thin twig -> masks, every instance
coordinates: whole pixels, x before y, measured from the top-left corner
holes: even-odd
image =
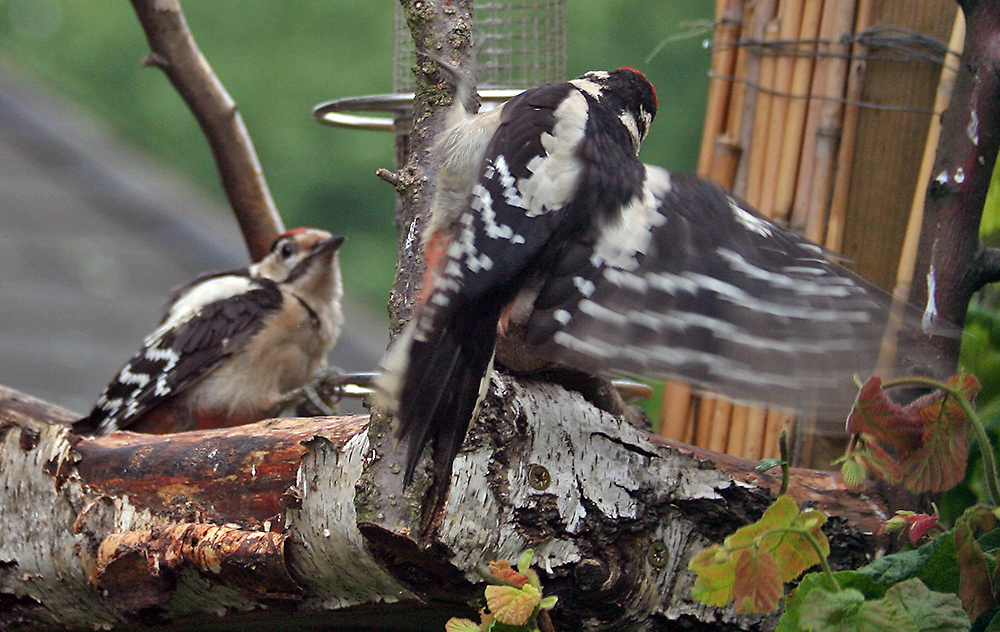
[[[240,225],[252,259],[259,260],[268,252],[271,244],[283,231],[282,222],[266,182],[249,134],[234,102],[198,48],[185,20],[179,0],[132,0],[132,4],[152,50],[143,63],[161,68],[195,116],[208,142],[216,162],[227,197]]]
[[[399,174],[384,168],[378,168],[375,173],[377,177],[390,184],[394,187],[398,186],[400,179]]]

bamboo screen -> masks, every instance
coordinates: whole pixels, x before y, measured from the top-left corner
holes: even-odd
[[[946,53],[961,48],[964,23],[951,0],[717,0],[708,106],[698,170],[751,203],[765,215],[800,232],[834,252],[844,253],[846,265],[890,291],[907,291],[923,206],[923,194],[933,160],[939,114],[947,104],[957,58]],[[779,433],[790,430],[798,464],[824,468],[841,449],[843,420],[795,419],[789,412],[739,405],[695,391],[680,382],[666,383],[659,427],[665,437],[752,459],[776,457]]]

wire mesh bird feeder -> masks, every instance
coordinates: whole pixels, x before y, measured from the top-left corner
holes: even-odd
[[[476,77],[483,110],[491,108],[531,86],[563,79],[566,71],[566,0],[482,0],[474,3],[474,41],[476,52]],[[314,111],[315,117],[324,124],[367,130],[392,131],[396,132],[397,168],[404,164],[414,95],[415,81],[412,69],[416,62],[413,42],[401,7],[397,2],[394,17],[394,48],[393,93],[339,99],[318,105]],[[356,113],[375,112],[390,113],[391,117]]]

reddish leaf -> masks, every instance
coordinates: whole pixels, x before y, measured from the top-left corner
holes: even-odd
[[[917,514],[908,520],[910,524],[909,535],[909,539],[913,545],[917,545],[919,541],[925,537],[930,530],[938,523],[939,517],[937,514],[927,515],[929,514]]]
[[[882,389],[882,379],[873,375],[861,388],[854,407],[848,418],[847,429],[849,433],[867,435],[890,445],[899,447],[905,451],[907,446],[918,447],[922,433],[920,419],[915,419],[903,408],[891,400],[886,391]]]
[[[812,509],[800,512],[796,503],[791,497],[782,495],[778,497],[757,522],[740,529],[725,541],[724,546],[734,551],[743,548],[754,546],[771,554],[777,562],[781,581],[791,581],[808,568],[820,562],[819,558],[804,535],[790,531],[794,529],[805,529],[818,543],[825,555],[829,555],[829,544],[821,529],[827,517],[822,512]]]
[[[960,579],[958,593],[964,607],[972,621],[995,605],[987,557],[975,538],[975,529],[989,530],[996,529],[997,519],[988,508],[980,506],[969,508],[955,523],[955,539]]]
[[[901,482],[913,492],[944,491],[957,485],[964,477],[968,448],[970,422],[958,401],[942,391],[933,392],[903,407],[893,402],[882,387],[881,380],[875,375],[862,388],[848,422],[848,430],[856,435],[847,458],[856,460],[893,484]],[[979,389],[979,383],[973,375],[949,378],[947,384],[971,401]]]
[[[896,484],[900,482],[902,476],[902,472],[898,462],[884,449],[876,443],[858,440],[854,451],[851,456],[861,461],[870,470],[878,474],[882,479],[891,484]]]
[[[897,510],[895,516],[885,522],[880,530],[880,533],[897,533],[905,530],[912,544],[916,545],[938,522],[939,518],[938,514],[918,514],[914,512],[905,510]]]
[[[900,461],[903,482],[908,489],[916,493],[945,491],[959,484],[965,475],[969,434],[972,423],[954,397],[938,392],[917,400],[911,405],[924,426],[919,449],[903,456]],[[947,381],[948,385],[959,390],[970,402],[980,388],[974,376],[966,376],[961,380],[954,376]]]
[[[735,555],[735,581],[733,587],[733,597],[736,614],[765,613],[773,611],[783,595],[783,584],[778,576],[780,572],[778,563],[772,555],[763,551],[755,552],[750,549],[743,549]]]
[[[512,568],[508,560],[497,560],[489,563],[489,567],[492,574],[499,579],[503,580],[520,588],[529,583],[529,579],[524,575]]]

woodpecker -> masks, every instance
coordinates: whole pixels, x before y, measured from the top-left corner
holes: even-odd
[[[240,425],[268,417],[287,394],[307,384],[326,364],[326,356],[337,340],[343,323],[341,301],[343,292],[337,251],[345,238],[318,229],[298,228],[280,235],[265,258],[246,268],[203,275],[175,291],[159,326],[145,338],[143,345],[102,392],[90,414],[73,424],[75,433],[95,436],[126,429],[140,432],[165,433]]]
[[[822,414],[846,415],[854,396],[854,374],[866,377],[874,367],[891,298],[835,262],[822,248],[764,218],[749,205],[710,182],[641,163],[637,154],[657,108],[654,88],[640,72],[625,68],[532,88],[488,114],[457,113],[435,147],[444,154],[423,248],[427,269],[412,318],[383,359],[376,402],[394,414],[407,455],[404,483],[409,484],[424,446],[432,443],[434,482],[444,484],[487,384],[498,336],[516,328],[531,352],[546,361],[594,374],[681,378],[699,388],[721,393],[738,401],[766,403]]]

